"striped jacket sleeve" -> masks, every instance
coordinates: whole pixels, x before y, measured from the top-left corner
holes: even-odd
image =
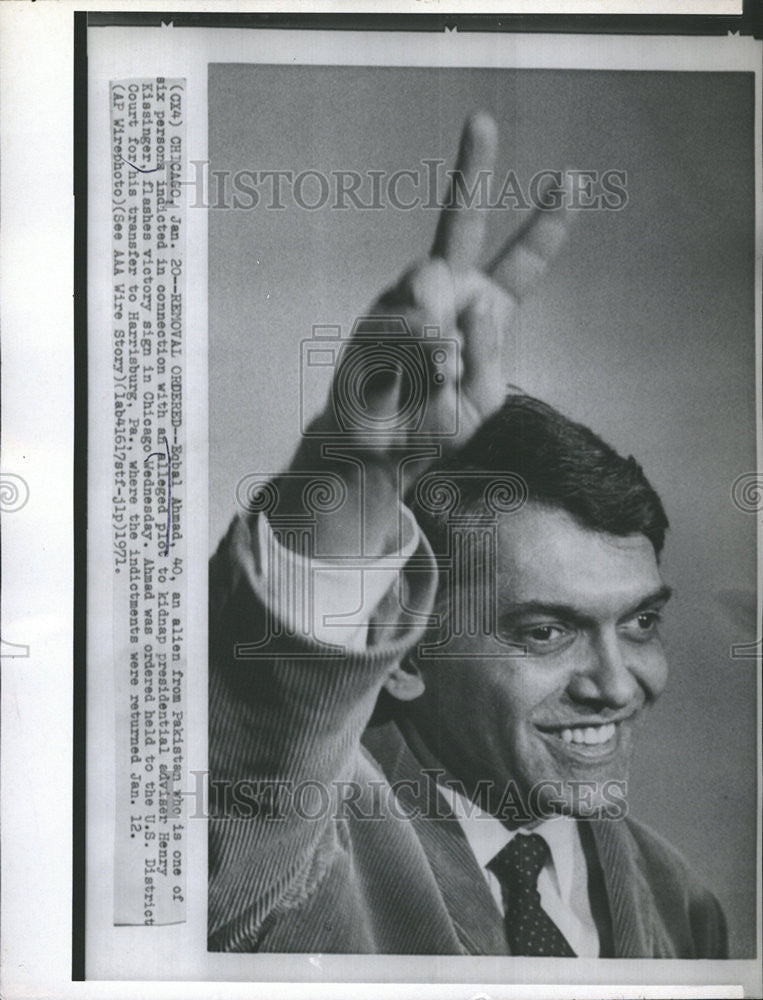
[[[340,850],[341,827],[331,820],[338,783],[355,777],[361,755],[360,740],[388,670],[401,659],[423,632],[422,619],[433,603],[437,575],[430,549],[423,538],[412,562],[400,575],[394,602],[398,610],[394,625],[384,630],[384,640],[359,652],[318,644],[310,636],[289,634],[269,617],[266,580],[249,520],[236,517],[212,560],[210,571],[209,757],[210,761],[209,892],[209,948],[227,950],[250,947],[268,918],[307,899],[328,869],[335,851]]]

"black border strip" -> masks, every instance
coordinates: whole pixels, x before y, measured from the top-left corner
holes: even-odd
[[[658,35],[725,35],[731,32],[763,38],[763,3],[759,0],[743,0],[743,15],[567,14],[483,14],[375,13],[367,12],[345,13],[302,13],[296,12],[260,13],[165,11],[94,11],[87,14],[90,27],[127,25],[153,27],[171,23],[176,27],[244,28],[310,30],[363,30],[437,32],[456,29],[465,32],[520,32]]]
[[[73,556],[74,580],[73,605],[73,748],[72,823],[72,981],[85,981],[86,825],[86,717],[87,507],[88,385],[87,298],[87,132],[88,103],[87,12],[74,12],[73,79],[74,106],[73,113],[74,275],[73,319],[74,323],[74,435],[73,484],[74,549]]]

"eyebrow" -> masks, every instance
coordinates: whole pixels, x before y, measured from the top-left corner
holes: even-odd
[[[586,624],[592,621],[591,617],[573,606],[566,604],[549,603],[534,600],[508,605],[501,613],[500,618],[519,618],[525,615],[545,615]],[[640,599],[620,616],[618,620],[623,621],[657,604],[664,605],[669,600],[673,593],[672,587],[664,585],[653,592]]]

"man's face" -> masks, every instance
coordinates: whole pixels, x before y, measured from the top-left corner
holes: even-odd
[[[509,782],[535,812],[571,811],[588,816],[625,795],[610,783],[625,783],[634,740],[645,711],[665,687],[667,668],[657,623],[670,592],[662,583],[652,545],[642,534],[620,537],[583,528],[565,512],[531,503],[515,514],[503,515],[498,528],[497,573],[487,571],[496,584],[497,637],[526,648],[525,656],[502,656],[505,651],[490,635],[462,635],[450,639],[447,658],[418,660],[426,687],[424,693],[408,706],[414,727],[429,753],[474,796],[478,781],[488,782],[489,793],[477,793],[481,803],[494,811]],[[482,566],[483,584],[490,582]]]

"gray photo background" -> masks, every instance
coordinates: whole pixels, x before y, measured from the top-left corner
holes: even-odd
[[[621,452],[635,454],[665,502],[671,526],[663,562],[665,579],[676,588],[664,626],[671,668],[670,684],[649,722],[631,779],[631,812],[669,838],[719,896],[729,919],[733,957],[754,956],[756,827],[756,660],[730,658],[730,647],[755,640],[756,520],[732,506],[729,493],[736,477],[755,469],[754,228],[753,87],[751,74],[419,69],[213,65],[209,72],[209,151],[213,170],[417,170],[422,158],[444,157],[451,168],[464,116],[480,106],[494,113],[503,135],[495,173],[513,168],[525,184],[539,168],[626,169],[630,202],[622,212],[584,211],[546,283],[526,300],[517,319],[513,381],[592,427]],[[300,344],[315,324],[340,324],[344,331],[404,266],[428,251],[436,221],[435,211],[301,209],[288,198],[286,210],[209,210],[210,538],[215,546],[235,509],[234,486],[245,473],[277,471],[289,461],[299,430]],[[487,253],[495,251],[522,214],[494,210],[489,216]]]

